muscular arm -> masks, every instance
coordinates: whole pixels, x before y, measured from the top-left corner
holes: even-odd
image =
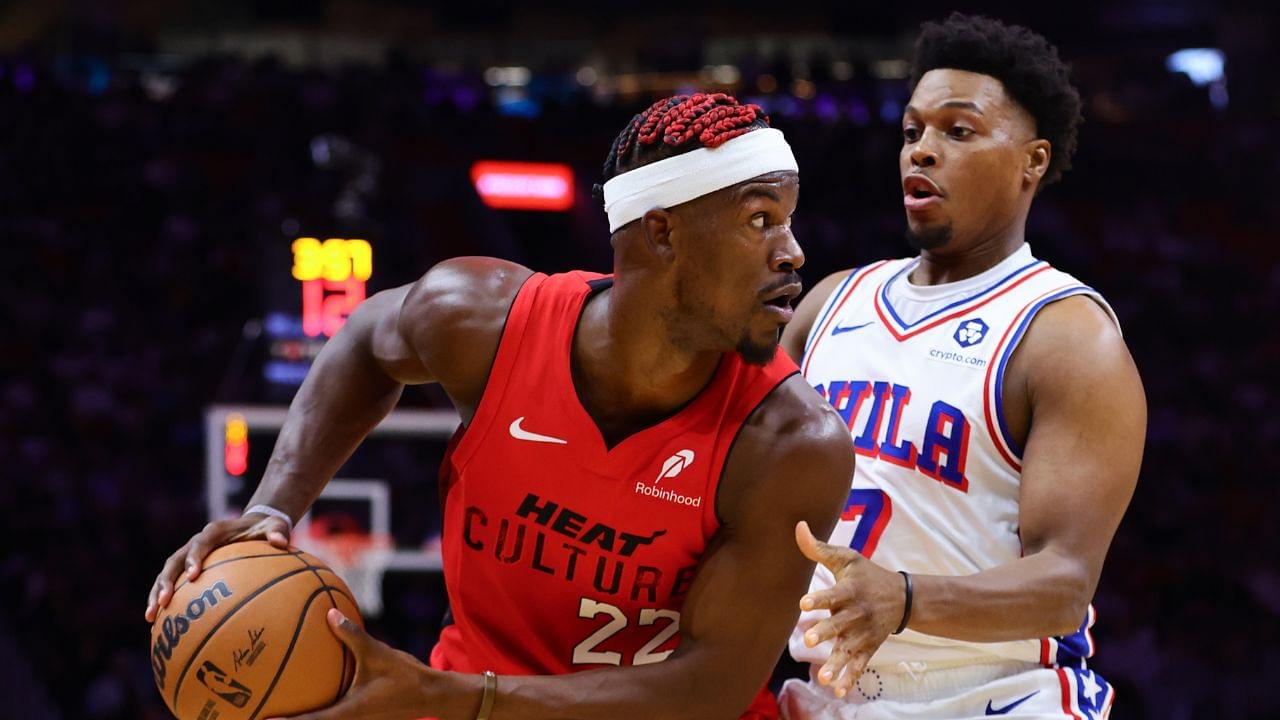
[[[800,363],[808,337],[824,303],[852,270],[842,270],[826,277],[808,292],[797,307],[791,321],[785,327],[782,339],[782,348],[796,363]]]
[[[296,520],[304,514],[365,435],[393,409],[405,384],[439,382],[449,395],[466,423],[480,399],[513,298],[532,271],[509,262],[490,258],[458,258],[437,265],[416,283],[376,294],[358,307],[338,334],[325,345],[291,404],[263,478],[248,505],[272,505]],[[179,575],[184,572],[190,580],[199,575],[205,557],[215,548],[237,540],[264,539],[279,547],[288,547],[288,526],[282,519],[255,513],[211,522],[167,558],[150,591],[144,617],[151,623],[170,600]]]
[[[646,666],[595,670],[554,677],[500,677],[493,714],[494,720],[589,719],[623,720],[737,718],[768,676],[797,617],[796,601],[808,583],[814,566],[794,550],[792,539],[794,524],[804,519],[825,533],[832,529],[854,467],[848,430],[797,375],[783,384],[749,420],[728,459],[717,508],[723,523],[707,552],[681,611],[679,647],[666,661]],[[479,680],[474,676],[435,674],[427,680],[430,689],[424,710],[450,720],[471,720],[479,701]]]
[[[490,258],[461,258],[438,264],[416,283],[378,293],[359,306],[344,326],[323,348],[293,400],[262,481],[249,504],[269,504],[297,518],[306,512],[327,483],[366,435],[393,409],[405,385],[439,381],[467,421],[482,392],[511,302],[531,271],[515,264]]]
[[[1069,298],[1046,307],[1037,316],[1012,359],[1004,381],[1004,409],[1015,440],[1025,440],[1022,467],[1019,528],[1025,554],[1017,560],[967,576],[912,575],[914,590],[910,629],[932,635],[976,642],[1019,640],[1072,633],[1080,625],[1099,578],[1108,546],[1133,492],[1139,469],[1145,432],[1145,402],[1137,372],[1117,329],[1101,308],[1088,298]],[[803,609],[828,609],[832,613],[805,632],[805,642],[811,647],[833,638],[837,642],[817,676],[822,683],[834,683],[836,695],[847,694],[877,648],[903,617],[905,583],[900,575],[848,549],[820,542],[802,528],[796,534],[802,553],[825,564],[836,576],[836,587],[804,596]]]
[[[1146,408],[1140,378],[1120,334],[1102,309],[1085,297],[1075,297],[1049,305],[1039,313],[1013,357],[1005,382],[1006,393],[1025,410],[1010,412],[1015,434],[1025,433],[1019,521],[1025,556],[1013,562],[966,577],[915,576],[915,595],[911,629],[933,635],[972,641],[1000,641],[1069,634],[1079,627],[1099,579],[1107,549],[1135,488],[1145,438]]]

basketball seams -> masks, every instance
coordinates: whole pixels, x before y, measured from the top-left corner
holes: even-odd
[[[321,569],[326,570],[337,577],[330,568],[314,565],[307,558],[314,557],[307,554],[306,558],[302,557],[302,552],[296,556],[314,574],[317,580],[326,591],[332,608],[337,610],[337,604],[333,597],[332,589],[339,589],[326,583],[319,573]],[[340,699],[347,689],[345,685],[349,651],[344,642],[340,643],[342,652],[342,660],[337,693],[334,698],[335,703]],[[347,595],[339,590],[339,594]]]
[[[244,560],[272,557],[298,556],[302,551],[296,550],[291,552],[287,551],[286,552],[259,554],[234,557],[219,561],[210,565],[203,567],[201,571],[202,574],[214,568],[231,563]],[[174,588],[172,594],[176,594],[178,590],[185,586],[189,581],[185,575],[179,581],[179,582]]]
[[[203,568],[202,576],[207,577],[210,570],[240,560],[295,557],[302,566],[290,570],[287,561],[268,566],[280,571],[228,609],[207,631],[193,647],[182,666],[173,687],[171,706],[177,708],[186,676],[219,634],[238,613],[272,588],[282,585],[289,588],[287,581],[291,578],[309,573],[316,578],[318,584],[305,602],[296,624],[293,637],[284,656],[277,667],[270,685],[249,720],[258,718],[269,699],[284,677],[284,671],[303,636],[301,631],[309,625],[308,614],[322,594],[328,597],[331,608],[347,611],[338,604],[335,594],[341,596],[355,614],[359,612],[359,606],[341,578],[320,560],[299,549],[291,548],[286,551],[251,554],[220,560]],[[338,701],[348,688],[348,669],[354,669],[354,658],[345,644],[339,641],[342,658],[337,692],[332,702]],[[185,578],[175,589],[191,584]],[[293,593],[298,591],[290,589],[285,592]]]
[[[344,695],[348,688],[346,684],[347,675],[348,659],[350,652],[347,647],[343,643],[342,652],[342,662],[340,679],[338,685],[339,688],[334,699],[334,704]]]
[[[335,606],[332,599],[332,591],[336,590],[350,601],[352,599],[340,588],[327,584],[323,584],[309,596],[297,618],[294,632],[288,647],[278,666],[273,679],[255,710],[249,717],[249,720],[256,720],[269,700],[288,664],[299,638],[306,623],[306,618],[312,604],[321,593],[329,594],[331,604]],[[344,680],[345,678],[345,660],[346,648],[343,644],[344,658]],[[303,572],[313,566],[309,566],[298,571]]]
[[[191,652],[175,684],[172,697],[172,705],[176,707],[181,686],[191,666],[209,641],[215,637],[219,629],[225,624],[241,609],[255,598],[271,588],[290,578],[306,572],[308,568],[301,568],[280,575],[259,587],[233,607],[208,630]]]

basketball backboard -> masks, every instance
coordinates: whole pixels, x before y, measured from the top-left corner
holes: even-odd
[[[297,523],[292,542],[330,564],[352,589],[364,615],[375,618],[383,611],[382,580],[386,572],[436,573],[442,569],[439,548],[439,510],[436,477],[445,446],[460,422],[452,410],[395,410],[375,428],[322,493],[310,512]],[[218,405],[206,409],[206,506],[209,520],[239,516],[261,477],[288,409],[280,406]]]

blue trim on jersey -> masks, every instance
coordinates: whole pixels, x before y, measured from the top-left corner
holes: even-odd
[[[881,288],[880,294],[882,302],[891,316],[904,330],[908,330],[958,306],[969,303],[995,290],[1029,269],[1045,263],[1041,260],[1036,259],[1030,263],[1017,269],[1008,275],[982,291],[972,296],[957,301],[925,316],[913,323],[906,323],[898,315],[890,303],[887,293],[888,287],[902,275],[915,267],[918,263],[909,264],[887,281]]]
[[[1056,637],[1057,643],[1056,664],[1061,667],[1076,667],[1081,668],[1085,667],[1085,660],[1091,656],[1089,644],[1088,633],[1089,618],[1087,613],[1086,617],[1079,629],[1073,635]]]
[[[1089,293],[1097,294],[1096,290],[1088,286],[1080,285],[1066,288],[1035,303],[1024,317],[1003,351],[996,369],[994,409],[998,428],[1004,441],[1015,457],[1021,460],[1022,450],[1012,438],[1003,413],[1002,398],[1003,377],[1008,360],[1033,318],[1043,306],[1068,296]]]
[[[824,322],[837,305],[842,294],[857,273],[866,266],[860,266],[852,269],[828,299],[827,306],[811,328],[800,361],[802,362],[810,351],[818,336],[814,331],[820,331]]]
[[[1075,694],[1074,701],[1075,706],[1086,720],[1100,720],[1104,715],[1108,704],[1112,698],[1114,691],[1110,684],[1101,676],[1091,670],[1083,668],[1070,668],[1067,670],[1074,675]],[[1089,688],[1093,690],[1092,698],[1088,692]]]

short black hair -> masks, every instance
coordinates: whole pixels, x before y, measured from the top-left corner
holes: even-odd
[[[1008,95],[1027,111],[1035,121],[1037,134],[1051,143],[1051,159],[1039,188],[1055,183],[1071,166],[1071,160],[1077,148],[1077,129],[1082,120],[1080,95],[1071,83],[1069,66],[1060,59],[1057,49],[1042,36],[1026,27],[1005,24],[995,19],[953,12],[944,22],[926,22],[916,42],[911,87],[913,91],[922,76],[932,69],[956,69],[988,75],[1000,81]]]

